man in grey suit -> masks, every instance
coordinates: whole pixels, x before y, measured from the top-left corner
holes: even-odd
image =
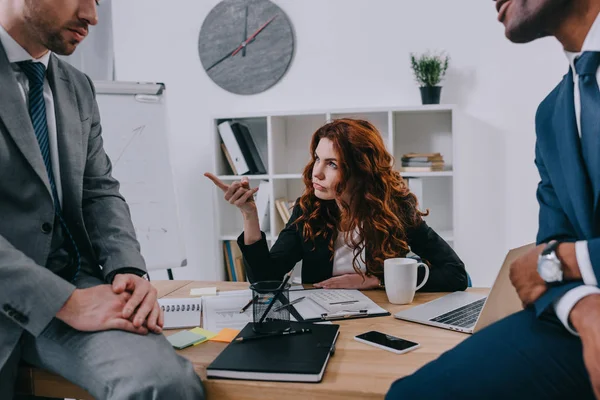
[[[157,302],[157,292],[143,276],[146,272],[126,202],[119,193],[119,184],[111,175],[111,164],[103,149],[99,114],[93,86],[88,77],[57,58],[54,54],[70,55],[87,34],[89,25],[97,24],[96,0],[0,0],[0,213],[2,220],[0,224],[0,398],[12,398],[17,365],[21,360],[59,374],[85,389],[98,399],[199,399],[204,397],[202,385],[191,364],[176,354],[161,332],[163,317]]]

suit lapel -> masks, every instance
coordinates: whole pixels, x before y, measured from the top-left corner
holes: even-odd
[[[578,134],[574,103],[574,88],[572,71],[570,70],[564,81],[558,93],[553,116],[553,125],[557,148],[555,155],[559,158],[567,188],[579,224],[586,237],[591,237],[593,230],[593,209],[592,205],[593,193],[581,152],[581,141]]]
[[[21,152],[28,161],[38,176],[46,187],[48,194],[52,195],[49,181],[46,169],[37,140],[25,101],[22,96],[21,91],[15,78],[14,74],[2,45],[0,43],[0,88],[2,88],[2,95],[0,103],[0,119],[4,124],[8,132]]]
[[[77,205],[81,206],[81,199],[84,163],[82,144],[82,125],[75,90],[66,70],[62,68],[56,56],[52,55],[50,59],[48,71],[48,80],[53,93],[57,130],[57,138],[61,181],[63,189],[63,210],[75,210]]]

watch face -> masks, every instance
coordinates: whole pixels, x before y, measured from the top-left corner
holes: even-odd
[[[215,83],[227,91],[238,94],[255,94],[270,88],[282,78],[291,63],[294,49],[294,39],[291,23],[281,8],[267,0],[224,0],[214,7],[203,22],[199,37],[198,48],[200,59],[204,70]]]
[[[542,279],[547,282],[556,282],[562,280],[562,272],[561,267],[559,262],[551,259],[542,259],[538,266],[538,272]]]

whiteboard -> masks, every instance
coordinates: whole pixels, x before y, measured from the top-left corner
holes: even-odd
[[[166,105],[166,97],[163,84],[96,81],[97,100],[100,112],[104,147],[113,165],[113,175],[121,184],[120,191],[129,205],[137,238],[141,246],[141,252],[146,262],[148,270],[168,269],[187,265],[178,218],[177,204],[169,153]]]

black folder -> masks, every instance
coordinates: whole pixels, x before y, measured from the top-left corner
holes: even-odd
[[[243,342],[232,342],[225,349],[207,368],[207,377],[212,378],[299,382],[321,382],[329,357],[333,353],[335,343],[339,333],[339,325],[333,324],[329,325],[291,322],[292,330],[307,328],[312,332],[301,334],[269,337]],[[237,337],[257,336],[253,331],[253,323],[248,323]]]

